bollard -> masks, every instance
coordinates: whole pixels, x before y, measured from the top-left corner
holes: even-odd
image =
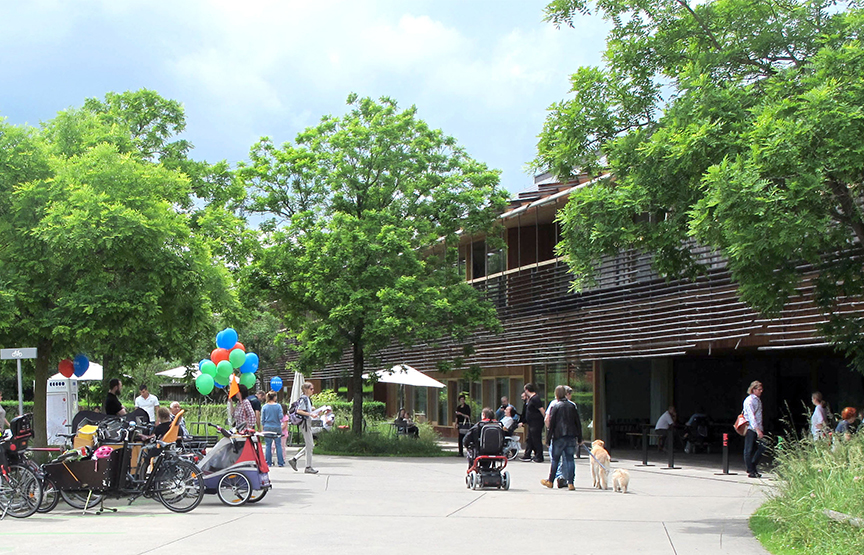
[[[729,473],[729,448],[728,433],[723,433],[723,472],[719,473],[715,473],[715,475],[737,475],[737,473]]]
[[[634,466],[655,466],[648,463],[648,434],[649,426],[643,426],[642,431],[642,463]]]
[[[674,462],[674,436],[675,430],[671,425],[667,430],[667,436],[666,445],[668,456],[668,466],[662,469],[680,469],[680,467],[675,467]]]

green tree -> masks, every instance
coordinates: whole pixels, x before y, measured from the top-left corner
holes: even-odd
[[[35,427],[45,430],[45,385],[58,360],[81,351],[104,363],[107,373],[117,372],[121,366],[153,357],[195,357],[186,351],[199,335],[212,335],[212,312],[233,310],[234,299],[228,270],[212,261],[212,239],[193,231],[191,214],[181,207],[192,205],[190,180],[185,174],[137,153],[134,137],[116,125],[106,123],[90,110],[67,110],[38,131],[4,124],[0,128],[0,190],[2,218],[0,229],[0,337],[17,345],[35,346],[40,350],[35,369]]]
[[[829,321],[822,331],[864,369],[861,318],[837,311],[837,299],[862,296],[864,286],[859,246],[864,242],[861,208],[864,170],[864,51],[860,43],[864,22],[858,1],[842,7],[832,1],[716,0],[690,4],[683,0],[602,0],[591,4],[582,0],[558,0],[547,7],[547,19],[560,26],[594,8],[611,23],[602,68],[582,67],[572,77],[572,98],[552,105],[540,139],[534,165],[565,177],[577,168],[592,175],[606,175],[597,185],[576,191],[560,217],[563,230],[559,252],[567,256],[578,288],[591,284],[601,258],[628,247],[654,254],[654,267],[664,277],[694,276],[705,270],[690,248],[696,243],[716,249],[725,257],[743,300],[764,314],[775,315],[798,290],[802,279],[802,261],[819,269],[814,297]]]
[[[508,197],[498,186],[498,173],[467,156],[454,139],[432,129],[416,116],[416,108],[401,110],[388,97],[377,101],[350,95],[348,113],[341,117],[325,116],[320,124],[299,134],[295,143],[276,148],[266,137],[251,149],[251,163],[239,172],[249,189],[249,209],[270,214],[273,218],[261,226],[268,234],[267,245],[247,279],[267,291],[276,300],[296,343],[299,358],[297,368],[305,372],[340,359],[347,350],[352,358],[353,428],[357,434],[362,430],[362,374],[377,352],[395,340],[404,344],[450,337],[462,343],[478,328],[497,329],[496,311],[457,272],[458,232],[478,232],[490,229]]]

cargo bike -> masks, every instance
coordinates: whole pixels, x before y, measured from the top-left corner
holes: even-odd
[[[99,421],[92,447],[82,446],[42,466],[46,479],[70,505],[86,509],[99,504],[99,512],[116,509],[103,506],[105,499],[127,498],[130,504],[140,497],[155,499],[171,511],[181,513],[190,511],[199,505],[206,490],[201,472],[195,464],[185,459],[176,443],[179,419],[176,418],[162,440],[146,440],[141,437],[150,427],[116,418]]]

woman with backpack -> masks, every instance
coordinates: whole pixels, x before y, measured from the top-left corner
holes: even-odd
[[[310,397],[314,391],[313,383],[305,382],[302,387],[302,394],[298,401],[296,413],[303,417],[303,421],[298,425],[304,439],[304,446],[287,462],[296,472],[297,468],[297,459],[305,453],[306,459],[305,473],[316,474],[319,472],[312,467],[312,457],[314,444],[314,440],[312,432],[311,420],[317,415],[313,409]]]

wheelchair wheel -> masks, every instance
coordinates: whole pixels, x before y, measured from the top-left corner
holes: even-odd
[[[502,472],[501,477],[501,489],[506,490],[508,490],[510,486],[510,477],[509,472],[505,470],[505,471]]]
[[[217,493],[221,501],[225,504],[231,506],[237,506],[242,505],[248,501],[252,494],[251,484],[248,478],[241,473],[234,472],[225,474],[219,481],[218,486]]]
[[[481,474],[477,473],[476,472],[473,482],[473,489],[476,490],[480,490],[483,486],[483,478]]]
[[[474,489],[475,480],[479,478],[479,477],[475,471],[472,471],[467,474],[466,479],[466,487],[469,489]]]

